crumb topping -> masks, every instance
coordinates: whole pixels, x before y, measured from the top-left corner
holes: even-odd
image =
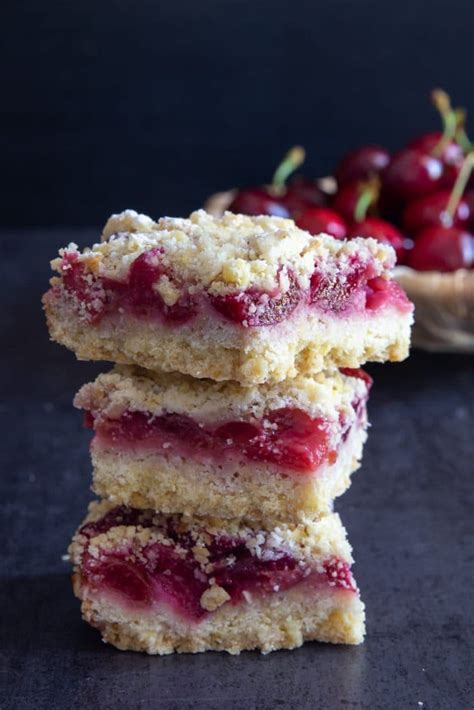
[[[221,537],[236,538],[244,544],[253,556],[266,561],[279,558],[287,553],[315,570],[326,560],[333,557],[352,563],[351,548],[338,514],[332,513],[318,520],[304,519],[298,524],[282,524],[271,528],[256,527],[237,519],[229,520],[183,515],[167,515],[148,510],[138,511],[138,518],[131,524],[125,519],[116,518],[112,526],[103,532],[87,528],[87,524],[100,522],[109,512],[114,510],[114,505],[106,501],[92,503],[86,519],[74,538],[69,551],[74,564],[80,565],[85,548],[91,556],[98,555],[100,551],[130,548],[130,554],[137,556],[141,555],[140,549],[154,542],[173,546],[174,552],[184,558],[191,552],[200,569],[208,576],[213,574],[213,567],[209,560],[209,547],[214,539]],[[191,540],[191,547],[184,547],[170,535],[170,530]],[[233,562],[231,552],[227,561],[231,566]]]
[[[351,416],[353,399],[366,397],[368,385],[361,379],[344,375],[337,370],[309,376],[300,375],[276,384],[268,384],[244,388],[233,382],[216,382],[209,380],[199,380],[183,375],[147,371],[133,366],[116,366],[108,373],[99,375],[95,382],[84,385],[74,399],[75,406],[92,412],[96,418],[118,418],[127,410],[149,412],[157,416],[165,412],[174,412],[188,415],[205,422],[225,421],[242,417],[262,419],[268,412],[286,407],[299,408],[313,417],[323,416],[329,419],[339,418],[339,412]]]
[[[204,591],[201,597],[200,602],[201,606],[206,610],[212,612],[227,602],[231,597],[224,588],[214,584]]]
[[[160,261],[178,282],[186,283],[190,294],[204,290],[216,296],[253,288],[265,291],[287,293],[293,277],[301,289],[307,289],[316,263],[324,270],[335,273],[356,256],[360,262],[374,262],[378,276],[394,266],[394,249],[375,240],[357,238],[350,241],[339,241],[327,235],[313,236],[297,227],[292,220],[266,216],[250,217],[227,212],[220,218],[214,217],[201,210],[192,213],[188,219],[164,217],[155,223],[151,218],[131,210],[127,210],[110,218],[105,226],[101,241],[80,253],[76,244],[71,244],[59,253],[61,258],[65,252],[72,252],[97,276],[125,281],[130,266],[139,255],[151,249],[161,248]],[[157,286],[166,303],[174,304],[177,300],[176,287],[161,280]],[[52,262],[52,268],[61,271],[60,257]]]

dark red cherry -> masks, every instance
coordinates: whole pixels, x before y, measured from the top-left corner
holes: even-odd
[[[409,266],[420,271],[432,271],[451,272],[461,268],[472,268],[474,256],[474,238],[470,233],[459,227],[432,226],[424,230],[418,237],[408,259]]]
[[[447,213],[446,210],[451,194],[449,190],[443,190],[420,198],[409,203],[405,208],[402,215],[402,224],[407,233],[415,235],[428,227],[437,225],[446,226],[460,226],[467,225],[474,215],[470,208],[466,199],[461,198],[456,209],[452,219]]]
[[[390,202],[403,203],[431,193],[439,189],[443,184],[444,166],[441,160],[414,148],[405,148],[396,154],[382,176],[384,194],[388,196]]]
[[[281,202],[288,211],[292,219],[295,219],[310,207],[313,206],[303,198],[296,193],[289,190],[281,197]]]
[[[348,153],[341,161],[336,168],[335,175],[339,186],[357,180],[365,180],[371,176],[381,173],[388,165],[390,161],[390,154],[385,148],[375,145],[368,145],[359,148]]]
[[[463,196],[462,200],[467,206],[469,210],[470,214],[469,225],[470,223],[471,228],[474,228],[474,189],[469,189]]]
[[[351,223],[354,219],[355,210],[360,198],[361,188],[361,184],[359,181],[355,181],[344,184],[338,191],[331,202],[331,208],[342,216],[346,223]]]
[[[294,177],[289,184],[284,199],[284,203],[287,204],[290,199],[297,198],[312,206],[324,206],[327,202],[327,195],[321,190],[316,181],[300,175]]]
[[[383,243],[389,244],[395,249],[397,256],[397,260],[400,264],[405,260],[407,249],[411,245],[398,229],[394,225],[387,221],[376,217],[368,217],[358,223],[356,222],[351,225],[348,232],[348,238],[361,237],[371,237]]]
[[[290,214],[288,208],[282,204],[280,197],[274,196],[266,189],[262,187],[257,187],[240,190],[228,208],[231,212],[249,215],[269,215],[287,218]]]
[[[464,161],[464,154],[460,145],[454,140],[449,140],[443,146],[438,156],[435,149],[440,145],[443,134],[440,130],[421,135],[413,140],[408,145],[409,148],[413,148],[419,150],[424,153],[434,155],[442,160],[446,165],[459,166]]]
[[[333,210],[327,208],[315,207],[311,207],[302,213],[296,220],[296,225],[300,228],[308,232],[313,235],[324,233],[328,234],[338,239],[345,239],[347,232],[347,227],[343,219]]]

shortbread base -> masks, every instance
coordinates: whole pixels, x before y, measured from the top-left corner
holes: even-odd
[[[100,630],[103,640],[121,650],[131,650],[161,655],[173,653],[195,653],[211,650],[238,654],[242,651],[256,649],[265,654],[278,649],[294,649],[311,640],[341,644],[361,644],[365,633],[365,616],[364,605],[357,594],[351,591],[332,588],[328,589],[295,589],[258,598],[235,605],[225,605],[199,623],[186,623],[163,611],[141,614],[126,610],[107,599],[87,598],[87,590],[81,590],[80,576],[75,574],[75,589],[78,596],[85,595],[82,605],[83,619]]]
[[[167,326],[158,321],[147,321],[125,317],[103,319],[97,326],[81,321],[67,302],[49,292],[44,299],[46,314],[52,339],[68,347],[82,360],[103,360],[126,364],[135,364],[151,370],[176,371],[198,378],[209,378],[217,381],[235,380],[244,385],[278,382],[299,374],[316,374],[325,368],[338,367],[356,368],[368,361],[401,361],[408,355],[413,314],[386,307],[375,313],[354,315],[346,318],[327,316],[315,310],[303,309],[292,318],[276,326],[247,329],[222,322],[216,318],[204,318],[179,327]]]

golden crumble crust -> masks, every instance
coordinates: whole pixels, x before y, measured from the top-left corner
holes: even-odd
[[[214,217],[201,210],[192,213],[188,219],[164,217],[156,222],[131,210],[110,217],[104,229],[103,240],[80,253],[75,244],[70,244],[66,250],[75,254],[95,275],[122,280],[126,278],[131,263],[143,252],[156,248],[160,249],[160,264],[171,269],[178,282],[189,284],[189,294],[204,290],[216,296],[252,288],[271,291],[277,287],[283,294],[290,288],[290,272],[301,288],[308,289],[316,261],[329,272],[344,266],[355,254],[361,262],[373,262],[376,275],[382,275],[395,265],[394,249],[375,240],[358,238],[348,241],[340,241],[323,234],[314,236],[298,228],[292,220],[265,216],[251,217],[227,212],[221,217]],[[171,305],[177,300],[176,289],[163,274],[155,286]],[[60,270],[61,258],[52,262],[52,268]]]
[[[351,416],[353,399],[364,397],[367,393],[367,384],[361,379],[344,375],[337,370],[318,373],[314,375],[300,375],[276,384],[266,384],[244,388],[232,381],[218,383],[208,379],[198,380],[189,376],[172,373],[153,372],[132,366],[117,366],[109,372],[99,375],[96,380],[83,386],[74,399],[75,406],[91,411],[97,419],[120,417],[125,410],[141,411],[159,415],[165,412],[175,412],[202,420],[213,421],[239,419],[243,417],[261,418],[270,411],[287,407],[302,409],[314,418],[321,416],[336,420],[340,414]]]
[[[341,558],[352,564],[351,547],[347,539],[345,530],[338,514],[332,512],[318,520],[307,518],[295,524],[280,523],[276,526],[272,524],[244,522],[238,519],[227,519],[187,515],[167,515],[151,510],[140,511],[144,524],[152,522],[153,527],[143,527],[139,524],[135,525],[115,525],[105,532],[95,536],[89,541],[80,531],[85,524],[100,520],[116,506],[108,501],[99,501],[91,504],[86,518],[75,535],[69,549],[73,565],[80,566],[85,546],[89,549],[107,549],[121,544],[124,539],[134,542],[136,550],[151,541],[157,541],[167,545],[166,526],[171,520],[178,532],[190,534],[194,542],[193,555],[202,569],[208,571],[206,556],[195,548],[206,548],[214,535],[228,535],[242,539],[251,553],[257,557],[269,554],[284,547],[291,551],[292,555],[298,559],[314,560],[334,557]]]
[[[361,644],[365,633],[365,607],[360,598],[343,590],[306,594],[294,589],[265,598],[253,600],[251,604],[223,605],[215,610],[209,618],[197,626],[179,624],[164,613],[141,617],[126,612],[107,601],[89,598],[82,589],[80,575],[76,573],[74,586],[77,596],[82,599],[81,607],[84,620],[99,630],[104,641],[121,650],[131,650],[156,655],[164,655],[172,653],[197,653],[210,650],[223,651],[236,655],[245,650],[259,650],[264,654],[280,649],[294,649],[311,640],[339,644]]]

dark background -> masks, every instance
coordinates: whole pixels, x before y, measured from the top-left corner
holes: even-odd
[[[282,153],[293,143],[302,143],[308,150],[307,171],[313,175],[327,174],[344,151],[365,141],[380,142],[393,149],[417,133],[437,126],[437,118],[428,98],[430,90],[438,84],[450,92],[456,104],[463,104],[474,113],[472,79],[474,68],[474,3],[470,0],[404,0],[397,2],[380,0],[87,0],[2,0],[0,9],[2,53],[0,71],[3,76],[0,113],[1,215],[2,225],[101,225],[109,214],[129,206],[157,217],[163,214],[184,214],[199,206],[211,191],[268,180]]]

